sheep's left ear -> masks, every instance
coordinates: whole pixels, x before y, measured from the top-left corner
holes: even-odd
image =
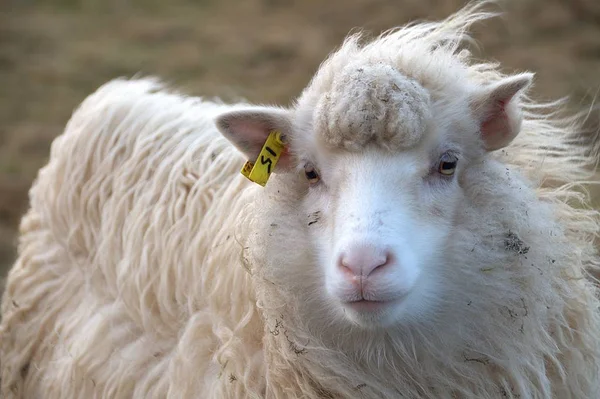
[[[248,160],[253,161],[257,158],[267,138],[271,131],[276,130],[280,132],[284,140],[289,139],[292,128],[291,112],[284,108],[260,106],[250,106],[246,108],[230,111],[222,114],[217,117],[215,121],[217,127],[224,137],[226,138],[244,154]],[[290,154],[288,150],[284,150],[276,166],[276,170],[283,170],[291,167]]]
[[[533,79],[533,74],[525,73],[505,78],[484,88],[475,95],[471,103],[472,110],[480,125],[480,130],[484,145],[486,150],[491,151],[505,147],[517,136],[521,128],[522,114],[519,104],[518,94],[528,87],[531,83]]]

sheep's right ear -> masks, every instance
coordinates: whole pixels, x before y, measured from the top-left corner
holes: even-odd
[[[260,152],[267,138],[271,131],[276,130],[280,132],[283,139],[290,136],[292,126],[291,111],[282,108],[257,106],[244,109],[230,111],[220,115],[216,119],[216,125],[220,132],[250,160],[256,159]],[[291,163],[289,151],[284,151],[278,161],[276,169],[285,169],[289,168]]]

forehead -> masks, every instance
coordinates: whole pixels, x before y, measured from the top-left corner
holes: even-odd
[[[365,150],[358,152],[341,151],[337,150],[332,151],[321,147],[316,151],[312,153],[311,162],[316,165],[319,173],[331,187],[336,187],[350,182],[363,184],[370,182],[374,184],[377,182],[382,183],[394,181],[401,176],[403,181],[410,181],[410,176],[417,175],[421,176],[430,168],[432,159],[438,154],[420,146],[393,153],[382,150],[375,146],[369,146]]]
[[[431,101],[428,93],[419,83],[405,76],[389,65],[381,63],[371,64],[357,63],[348,65],[335,77],[329,90],[322,94],[317,104],[314,115],[314,125],[318,140],[327,147],[354,152],[362,150],[368,145],[373,144],[391,151],[401,151],[415,146],[423,139],[431,118]]]

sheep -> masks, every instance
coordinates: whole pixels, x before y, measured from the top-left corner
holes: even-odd
[[[591,208],[585,188],[599,151],[597,138],[587,142],[578,135],[579,119],[560,116],[561,102],[539,103],[528,96],[533,74],[504,75],[496,64],[475,61],[465,44],[471,24],[495,16],[480,3],[468,5],[445,20],[407,25],[370,40],[353,33],[321,66],[291,107],[225,103],[184,96],[152,78],[120,79],[106,83],[81,104],[52,146],[48,164],[42,168],[30,192],[30,208],[21,223],[18,259],[10,272],[3,299],[0,332],[2,395],[12,398],[600,398],[600,320],[598,287],[590,275],[600,264],[594,243],[600,227],[600,213]],[[264,188],[239,173],[244,161],[256,162],[266,140],[276,130],[285,147]]]

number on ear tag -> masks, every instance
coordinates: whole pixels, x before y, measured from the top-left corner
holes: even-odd
[[[247,161],[240,172],[250,180],[262,186],[265,186],[279,159],[285,147],[285,146],[281,138],[281,134],[277,131],[271,131],[264,144],[255,162],[254,163]]]

